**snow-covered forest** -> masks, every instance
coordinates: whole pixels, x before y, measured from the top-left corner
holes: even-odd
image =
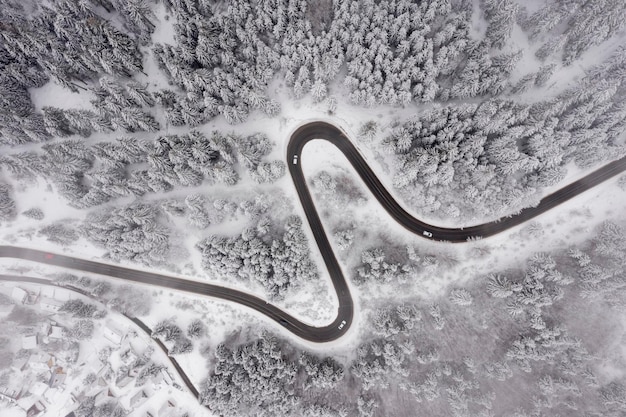
[[[576,175],[625,155],[626,0],[0,0],[0,243],[163,270],[242,289],[279,305],[302,299],[332,304],[332,290],[285,168],[285,142],[298,124],[322,117],[344,128],[395,196],[420,219],[467,224],[512,215]],[[176,323],[176,316],[155,322],[154,335],[176,355],[200,354],[206,365],[199,398],[216,415],[389,416],[433,415],[518,417],[547,415],[618,416],[625,414],[624,359],[618,351],[623,331],[624,226],[618,220],[576,232],[587,240],[531,256],[525,263],[475,277],[443,250],[408,244],[381,220],[363,215],[371,198],[351,172],[315,171],[307,180],[343,268],[365,311],[347,345],[323,351],[297,345],[241,319],[223,341],[214,338],[206,322]],[[149,317],[152,293],[142,287],[116,286],[71,275],[56,275],[56,282],[82,290],[119,313]],[[74,318],[64,330],[73,347],[86,342],[104,311],[74,301],[63,306],[63,313]],[[436,280],[449,268],[460,275],[437,285],[444,295],[403,293],[416,280]],[[0,387],[8,377],[12,359],[26,356],[0,335]],[[28,320],[18,326],[32,327],[37,320],[19,309],[0,324],[6,330],[24,313]],[[79,417],[111,411],[88,402],[74,414]],[[531,224],[524,232],[527,239],[543,237],[541,225]],[[141,369],[159,368],[142,362]]]
[[[369,328],[360,338],[359,344],[341,359],[314,357],[289,343],[266,333],[249,342],[232,341],[219,345],[214,352],[215,360],[210,362],[210,375],[204,383],[203,400],[212,410],[226,416],[255,415],[270,412],[275,415],[334,416],[413,416],[417,410],[424,415],[531,417],[539,415],[618,416],[624,413],[624,380],[613,373],[623,369],[623,363],[609,370],[621,350],[626,283],[623,278],[625,239],[624,227],[611,222],[605,222],[594,231],[594,236],[580,245],[551,253],[535,253],[521,268],[496,271],[476,278],[470,286],[449,289],[445,295],[431,299],[404,297],[404,301],[371,307],[368,318]]]

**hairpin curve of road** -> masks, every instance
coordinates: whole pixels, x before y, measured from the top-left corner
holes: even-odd
[[[353,302],[347,283],[327,237],[307,186],[302,169],[301,156],[305,144],[314,139],[326,140],[338,148],[346,157],[370,191],[392,218],[413,234],[432,240],[459,243],[472,239],[492,236],[529,220],[588,190],[614,176],[626,170],[626,156],[609,164],[543,198],[537,206],[524,209],[516,214],[483,224],[461,228],[445,228],[427,224],[414,217],[401,207],[373,172],[356,148],[339,128],[327,122],[314,121],[297,128],[291,136],[287,148],[287,164],[301,203],[337,295],[339,304],[338,313],[332,323],[322,327],[308,325],[262,299],[244,292],[211,284],[109,264],[32,249],[9,246],[0,246],[0,257],[20,259],[107,276],[139,283],[153,285],[234,302],[255,310],[280,324],[291,333],[305,340],[318,343],[329,342],[340,338],[351,326],[354,310]]]

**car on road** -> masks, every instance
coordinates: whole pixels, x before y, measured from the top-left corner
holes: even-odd
[[[340,330],[345,326],[346,322],[347,321],[343,320],[338,327],[339,331]]]
[[[427,237],[432,238],[432,236],[433,236],[431,232],[424,230],[423,233],[423,235]]]
[[[282,324],[284,326],[288,325],[288,323],[285,319],[281,318],[279,320],[280,324]]]
[[[293,160],[293,164],[296,165],[297,165],[298,161],[298,155],[294,155]]]
[[[45,259],[53,259],[54,257],[54,255],[49,253],[46,253],[45,255]]]

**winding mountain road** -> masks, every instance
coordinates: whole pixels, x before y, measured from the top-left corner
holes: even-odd
[[[280,309],[253,295],[232,289],[173,276],[149,272],[37,250],[10,246],[0,246],[0,257],[14,258],[103,275],[134,282],[173,289],[234,302],[255,310],[280,324],[292,333],[306,340],[321,343],[338,339],[346,332],[352,323],[354,306],[347,283],[327,237],[307,186],[302,169],[302,151],[306,143],[315,139],[327,140],[339,149],[348,159],[371,192],[391,217],[412,233],[434,240],[452,242],[464,242],[471,238],[478,238],[491,236],[520,224],[572,198],[606,180],[626,170],[626,157],[610,163],[585,177],[547,196],[535,207],[525,209],[515,215],[492,222],[464,228],[445,228],[429,225],[412,216],[398,204],[369,167],[358,151],[339,128],[326,122],[313,122],[302,126],[293,133],[287,146],[287,162],[291,176],[315,239],[326,265],[339,301],[338,315],[333,322],[323,327],[317,327],[306,324]]]

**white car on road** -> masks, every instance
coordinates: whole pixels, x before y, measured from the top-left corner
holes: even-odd
[[[296,165],[297,165],[298,161],[298,155],[294,155],[293,160],[293,164]]]
[[[346,322],[347,321],[343,320],[338,327],[339,331],[340,330],[345,326]]]
[[[431,232],[424,230],[423,233],[423,235],[427,237],[432,238],[432,236],[433,236]]]

